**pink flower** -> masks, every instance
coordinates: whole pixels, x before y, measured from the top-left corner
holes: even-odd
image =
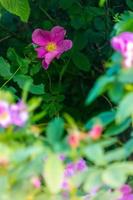
[[[72,48],[72,42],[73,41],[64,39],[65,35],[66,35],[66,31],[63,27],[57,26],[56,26],[50,31],[43,30],[41,29],[37,29],[33,32],[32,36],[32,40],[34,44],[38,45],[39,46],[35,49],[37,52],[38,58],[43,59],[42,64],[45,69],[49,69],[48,68],[53,59],[57,58],[58,59],[60,58],[61,54],[62,54],[66,51],[67,51]]]
[[[28,113],[26,105],[21,101],[16,104],[11,105],[10,112],[11,110],[11,114],[12,124],[13,124],[17,126],[21,126],[20,127],[24,125],[26,122],[28,118]]]
[[[68,138],[68,143],[71,147],[71,148],[75,149],[75,148],[79,147],[80,143],[80,135],[76,133],[73,133],[69,135]]]
[[[122,192],[122,197],[118,200],[133,200],[133,191],[131,187],[131,186],[124,184],[126,185],[123,185],[120,189],[121,194]]]
[[[94,140],[100,139],[103,129],[104,128],[100,125],[94,125],[90,132],[89,133],[89,137],[93,139]]]
[[[133,67],[133,33],[129,32],[124,32],[117,36],[112,38],[111,43],[112,47],[117,51],[120,52],[124,59],[123,60],[123,65],[128,68],[129,68]]]
[[[132,192],[132,190],[131,186],[130,186],[126,184],[124,185],[120,188],[120,191],[124,194],[128,194]]]
[[[62,184],[62,188],[63,190],[67,190],[68,191],[72,189],[70,187],[71,183],[71,178],[74,176],[76,176],[76,174],[84,172],[87,168],[87,165],[85,160],[81,158],[75,162],[71,162],[66,165],[64,173],[64,179]]]
[[[10,113],[9,104],[8,103],[4,101],[0,101],[0,127],[6,128],[11,124],[11,120]]]
[[[37,177],[33,177],[31,181],[33,186],[36,188],[40,188],[41,186],[41,182],[39,178]]]

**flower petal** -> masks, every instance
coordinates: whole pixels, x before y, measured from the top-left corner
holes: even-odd
[[[39,47],[35,49],[37,52],[38,59],[39,58],[44,58],[46,53],[46,51],[44,47]]]
[[[44,46],[46,43],[50,41],[50,32],[49,31],[45,31],[41,29],[37,29],[33,31],[35,32],[32,33],[32,39],[33,43],[34,43],[40,46]]]
[[[126,45],[122,39],[116,36],[117,37],[115,37],[111,40],[111,44],[114,49],[119,52],[123,54],[126,50]]]
[[[58,42],[64,39],[65,34],[66,36],[66,30],[62,27],[58,26],[54,26],[56,27],[52,28],[51,33],[51,37],[53,41]]]
[[[48,69],[49,65],[52,61],[55,57],[56,59],[57,54],[58,56],[58,51],[52,51],[54,52],[50,52],[45,55],[45,58],[42,62],[43,67],[46,69]]]
[[[64,41],[60,41],[57,45],[58,45],[58,49],[59,53],[57,57],[58,59],[61,55],[61,54],[65,52],[66,51],[67,51],[72,48],[73,44],[71,40],[62,40]]]
[[[120,191],[124,194],[128,194],[132,192],[132,190],[131,186],[127,185],[129,184],[124,184],[120,189]]]
[[[127,49],[126,48],[128,43],[130,43],[128,42],[133,43],[133,33],[128,32],[125,32],[121,33],[121,34],[117,36],[112,38],[111,43],[112,47],[117,51],[121,53],[123,55],[125,55],[125,53]]]

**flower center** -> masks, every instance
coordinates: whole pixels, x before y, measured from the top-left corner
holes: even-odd
[[[57,49],[57,45],[53,42],[49,42],[46,47],[46,50],[49,52],[55,51]]]

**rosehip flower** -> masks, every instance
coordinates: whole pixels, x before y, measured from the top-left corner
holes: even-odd
[[[37,177],[33,177],[31,181],[33,186],[36,188],[40,188],[41,184],[41,182],[39,178]]]
[[[58,59],[60,58],[61,54],[62,54],[66,51],[67,51],[72,48],[72,42],[73,41],[64,39],[64,38],[66,34],[66,30],[62,27],[58,26],[54,26],[51,31],[41,30],[43,29],[38,29],[34,30],[34,31],[32,35],[32,40],[34,44],[38,45],[39,46],[35,49],[37,52],[38,58],[43,59],[42,64],[45,69],[49,69],[48,68],[53,59],[57,58]]]
[[[9,104],[8,103],[4,101],[0,101],[0,127],[6,128],[11,124],[11,120],[10,113]]]
[[[94,140],[96,140],[100,138],[103,130],[103,127],[100,125],[94,125],[90,132],[89,133],[89,137],[90,137]]]
[[[121,34],[117,36],[112,38],[111,43],[112,47],[117,51],[120,52],[123,57],[123,65],[128,68],[129,68],[133,67],[133,33],[129,32],[125,32],[121,33]]]
[[[11,105],[11,109],[10,107],[11,112],[12,124],[17,125],[15,126],[20,126],[20,127],[24,125],[26,122],[28,118],[28,113],[26,105],[21,101],[16,104]]]

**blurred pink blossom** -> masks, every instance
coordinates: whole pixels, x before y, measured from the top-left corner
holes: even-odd
[[[96,125],[95,124],[89,132],[89,137],[93,139],[94,140],[96,140],[100,138],[102,134],[103,128],[101,125],[97,124]]]
[[[132,186],[130,186],[126,184],[124,185],[120,188],[120,192],[122,193],[122,197],[118,200],[133,200],[133,191],[131,187]]]
[[[33,186],[36,188],[40,188],[41,186],[41,182],[39,178],[37,177],[33,177],[31,181]]]
[[[80,160],[79,158],[79,160],[75,162],[71,162],[66,165],[64,173],[64,179],[62,185],[62,189],[65,190],[69,191],[71,189],[70,186],[70,182],[72,181],[70,181],[72,177],[79,173],[83,172],[87,169],[87,165],[85,160],[81,158]]]
[[[12,124],[13,124],[17,126],[21,126],[20,127],[24,125],[26,122],[28,118],[28,113],[26,105],[25,106],[24,102],[21,101],[16,104],[11,105],[10,112],[11,110],[11,114]]]
[[[121,34],[117,36],[112,38],[111,43],[112,47],[117,51],[120,52],[123,57],[123,65],[128,68],[129,68],[133,67],[133,33],[129,32],[125,32],[121,33]]]
[[[66,34],[66,30],[62,27],[58,26],[54,26],[51,31],[41,30],[43,29],[38,29],[34,30],[33,34],[32,35],[32,40],[34,44],[38,45],[39,46],[35,49],[37,52],[38,58],[43,59],[42,62],[43,67],[46,69],[48,69],[49,66],[53,59],[57,58],[58,59],[60,58],[61,54],[62,54],[66,51],[67,51],[72,48],[72,41],[64,38]]]
[[[0,127],[6,128],[10,125],[8,124],[11,124],[11,119],[9,105],[6,101],[0,101]]]

